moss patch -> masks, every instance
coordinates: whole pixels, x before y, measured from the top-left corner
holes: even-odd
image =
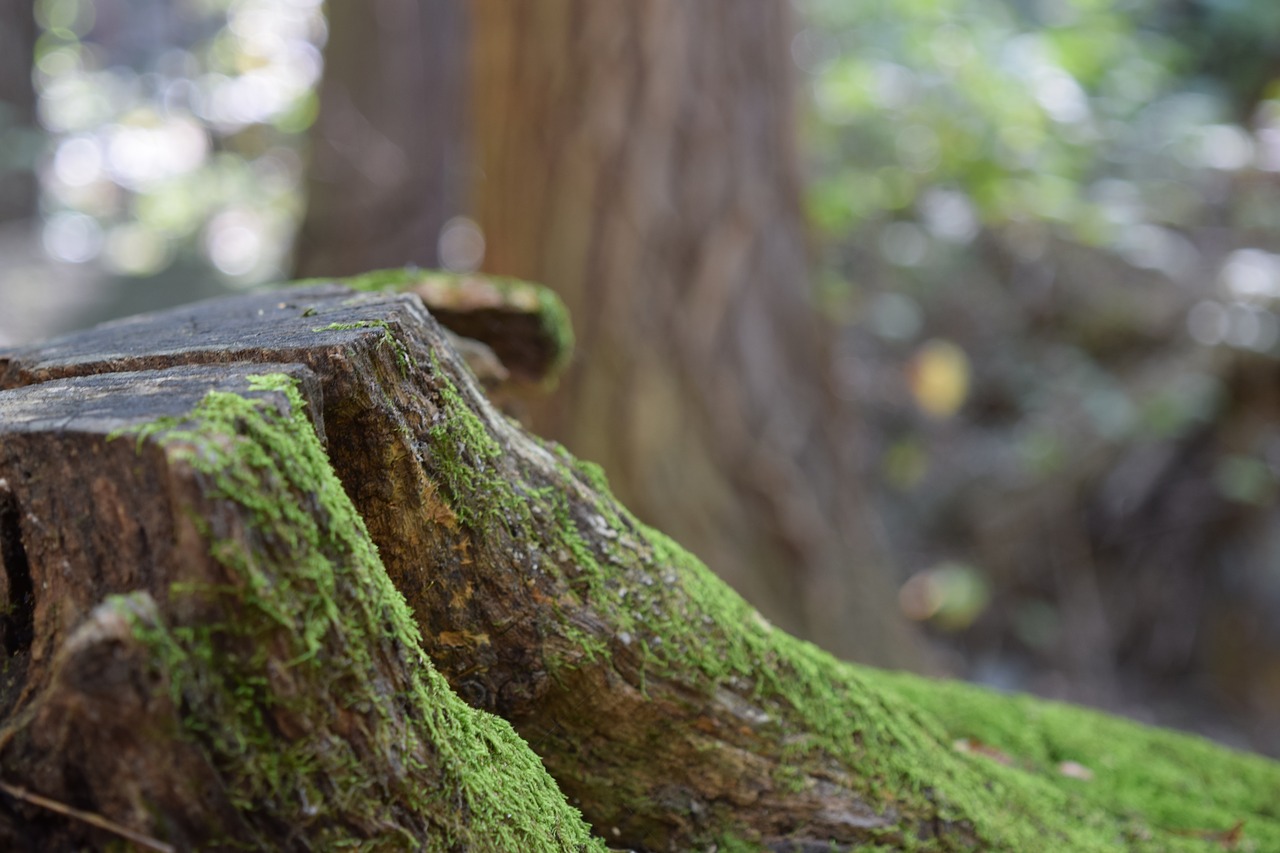
[[[507,531],[516,535],[527,534],[530,516],[527,502],[516,493],[514,485],[498,473],[495,463],[505,452],[481,421],[471,412],[453,383],[440,369],[439,362],[433,362],[438,383],[440,421],[428,431],[432,450],[429,466],[436,478],[444,487],[445,496],[460,522],[479,531],[485,522],[501,524]]]
[[[249,824],[285,822],[316,848],[554,850],[603,850],[531,752],[505,721],[470,708],[457,698],[424,655],[411,614],[385,573],[364,526],[342,489],[302,411],[304,403],[289,377],[272,375],[254,379],[258,397],[212,391],[183,421],[165,420],[139,429],[139,441],[161,445],[171,460],[194,469],[211,508],[191,511],[226,577],[216,584],[176,584],[171,590],[170,623],[154,627],[136,621],[134,630],[166,664],[189,737],[207,750]],[[235,530],[239,519],[249,522],[249,530]]]
[[[877,682],[936,719],[947,739],[980,745],[979,760],[1009,764],[1001,772],[1015,778],[1032,777],[1070,799],[1112,816],[1117,824],[1140,834],[1145,826],[1162,845],[1170,835],[1184,844],[1206,839],[1222,849],[1232,828],[1243,822],[1236,850],[1280,851],[1280,767],[1267,759],[1226,749],[1196,737],[1144,726],[1089,710],[1026,696],[1004,695],[963,683],[933,680],[905,674],[877,673]]]
[[[549,288],[539,285],[531,285],[536,288],[540,309],[539,313],[543,329],[555,341],[557,355],[554,364],[548,372],[550,376],[554,376],[562,370],[571,358],[576,342],[570,317],[567,309],[560,297]],[[522,282],[525,286],[531,283]]]
[[[645,627],[666,639],[654,653],[669,674],[696,665],[715,683],[745,677],[753,679],[756,697],[785,730],[808,732],[808,738],[793,741],[794,759],[802,766],[819,765],[832,758],[856,773],[865,794],[889,793],[903,806],[923,797],[938,803],[942,820],[972,823],[985,850],[1221,850],[1216,837],[1245,821],[1240,850],[1280,850],[1280,764],[1233,753],[1196,739],[1143,727],[1073,707],[989,693],[974,687],[891,674],[839,662],[815,647],[765,625],[757,614],[697,561],[661,534],[646,532],[658,566],[679,566],[689,595],[716,624],[696,630],[697,620],[649,620]],[[953,745],[961,737],[992,745],[1013,762],[1007,767],[988,752],[959,753]],[[1074,761],[1096,773],[1092,782],[1069,777],[1058,769],[1062,761]],[[918,849],[935,849],[932,842],[920,841]],[[917,841],[895,838],[911,850]],[[778,778],[780,788],[795,781]]]
[[[832,759],[855,773],[863,793],[918,813],[925,798],[939,805],[941,819],[972,824],[984,850],[1161,851],[1222,849],[1219,838],[1242,820],[1245,824],[1237,850],[1280,850],[1280,764],[1222,749],[1194,738],[1140,726],[1074,707],[990,693],[970,686],[890,674],[841,662],[815,647],[768,626],[749,605],[670,539],[639,524],[660,571],[676,568],[689,597],[703,612],[646,620],[642,628],[664,639],[653,651],[658,669],[673,677],[690,666],[700,669],[715,684],[750,678],[757,700],[785,732],[805,731],[808,737],[792,739],[793,760],[801,766],[820,766]],[[960,737],[991,745],[1012,761],[1008,767],[984,750],[962,755],[954,745]],[[1063,775],[1058,766],[1072,760],[1096,774],[1089,782]],[[905,837],[892,840],[908,849],[957,849]],[[796,784],[784,776],[793,763],[784,761],[778,787]]]

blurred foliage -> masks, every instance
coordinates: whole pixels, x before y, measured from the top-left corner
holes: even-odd
[[[108,272],[124,276],[153,276],[184,256],[201,258],[232,282],[249,283],[283,275],[287,268],[287,252],[302,212],[300,144],[318,106],[315,90],[322,64],[320,50],[326,31],[319,0],[198,0],[131,2],[124,0],[37,0],[35,10],[42,32],[35,50],[35,74],[41,123],[52,136],[52,149],[43,170],[45,251],[67,262],[100,262]]]
[[[1214,368],[1184,344],[1191,342],[1271,353],[1280,334],[1272,306],[1280,291],[1280,259],[1267,244],[1280,220],[1280,6],[1269,0],[875,0],[854,4],[831,0],[801,0],[804,27],[793,42],[793,59],[808,78],[812,107],[807,126],[812,178],[809,211],[825,237],[823,304],[851,329],[846,377],[851,391],[883,413],[910,401],[934,417],[956,412],[969,394],[969,418],[1013,424],[1012,450],[1029,477],[1052,476],[1087,435],[1106,442],[1175,435],[1214,416],[1221,401]],[[1171,345],[1180,357],[1176,378],[1155,359],[1146,378],[1118,374],[1116,361],[1135,347]],[[902,474],[910,439],[898,436],[888,456],[891,483],[922,482]],[[887,361],[904,383],[866,368],[878,358]],[[1205,247],[1204,229],[1229,233]]]
[[[1166,0],[1044,0],[1031,4],[998,0],[875,0],[854,4],[831,0],[807,0],[802,4],[809,26],[794,40],[793,57],[811,79],[815,117],[810,129],[818,179],[810,200],[814,220],[827,231],[844,232],[869,222],[895,220],[915,227],[888,232],[882,249],[893,262],[909,267],[922,260],[930,241],[967,244],[979,228],[1029,224],[1033,233],[1050,224],[1079,242],[1116,249],[1141,266],[1178,260],[1136,227],[1188,225],[1206,216],[1222,194],[1208,191],[1223,175],[1250,167],[1280,171],[1280,101],[1257,97],[1280,97],[1269,76],[1280,56],[1280,7],[1268,0],[1207,0],[1203,4]],[[1274,202],[1261,223],[1256,205],[1228,205],[1232,225],[1274,224]],[[1241,127],[1231,117],[1246,112],[1254,128]]]
[[[1276,301],[1280,292],[1280,3],[1262,0],[797,0],[803,25],[791,48],[811,102],[805,126],[811,183],[809,210],[822,238],[821,303],[843,329],[838,367],[843,390],[865,414],[871,484],[905,580],[901,603],[906,613],[956,637],[959,671],[1005,686],[1054,692],[1066,680],[1094,683],[1067,696],[1117,703],[1116,673],[1128,664],[1134,679],[1206,675],[1210,611],[1232,596],[1262,620],[1280,601],[1273,540],[1255,532],[1279,523],[1280,431],[1264,380],[1241,383],[1240,375],[1279,376]],[[1280,666],[1280,632],[1260,630],[1257,660]],[[1243,703],[1274,707],[1280,693],[1260,688]],[[1280,749],[1280,729],[1272,727],[1263,746]],[[1259,685],[1266,680],[1236,665],[1237,676]]]

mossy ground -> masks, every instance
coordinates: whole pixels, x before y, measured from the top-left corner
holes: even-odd
[[[287,376],[271,375],[254,379],[260,395],[211,392],[186,419],[160,421],[140,430],[137,441],[158,443],[173,461],[195,469],[210,501],[226,503],[252,526],[241,535],[227,536],[216,515],[191,510],[227,576],[225,584],[174,585],[171,612],[202,616],[165,625],[136,624],[137,635],[165,662],[189,737],[206,748],[250,826],[282,822],[308,838],[317,850],[352,846],[365,849],[603,850],[538,761],[506,722],[464,705],[426,659],[410,611],[389,580],[361,520],[349,502],[303,412],[304,402]],[[387,660],[404,683],[386,684]]]
[[[1034,780],[1032,784],[1058,793],[1074,804],[1110,815],[1122,826],[1146,840],[1150,849],[1193,849],[1280,850],[1280,765],[1261,757],[1232,751],[1194,736],[1149,727],[1082,708],[1021,695],[1004,695],[971,685],[894,673],[875,673],[876,682],[934,719],[945,742],[967,741],[987,748],[973,760],[994,764],[997,774],[1012,785]],[[1078,770],[1063,765],[1070,762],[1085,769],[1087,778],[1077,778]],[[1232,830],[1239,825],[1238,841],[1231,841]]]

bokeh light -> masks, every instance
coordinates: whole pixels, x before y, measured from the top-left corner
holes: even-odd
[[[153,42],[128,37],[128,29],[143,10],[71,0],[39,0],[36,14],[43,29],[35,60],[40,122],[53,138],[43,177],[46,217],[42,244],[53,259],[77,263],[100,262],[104,271],[124,278],[158,276],[179,259],[207,268],[237,287],[286,275],[292,241],[303,209],[301,160],[297,153],[316,111],[326,25],[319,1],[213,0],[160,4],[148,10],[166,36]]]

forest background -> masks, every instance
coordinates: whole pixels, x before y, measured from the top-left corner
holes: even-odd
[[[125,314],[307,275],[336,275],[407,263],[535,277],[561,292],[579,327],[580,348],[552,402],[511,404],[577,454],[603,462],[623,501],[697,552],[777,623],[858,661],[936,672],[1088,704],[1280,756],[1280,364],[1280,253],[1280,7],[1268,0],[946,0],[709,4],[603,5],[424,2],[353,2],[4,0],[0,13],[0,344],[18,343]],[[621,111],[632,91],[674,94]]]

